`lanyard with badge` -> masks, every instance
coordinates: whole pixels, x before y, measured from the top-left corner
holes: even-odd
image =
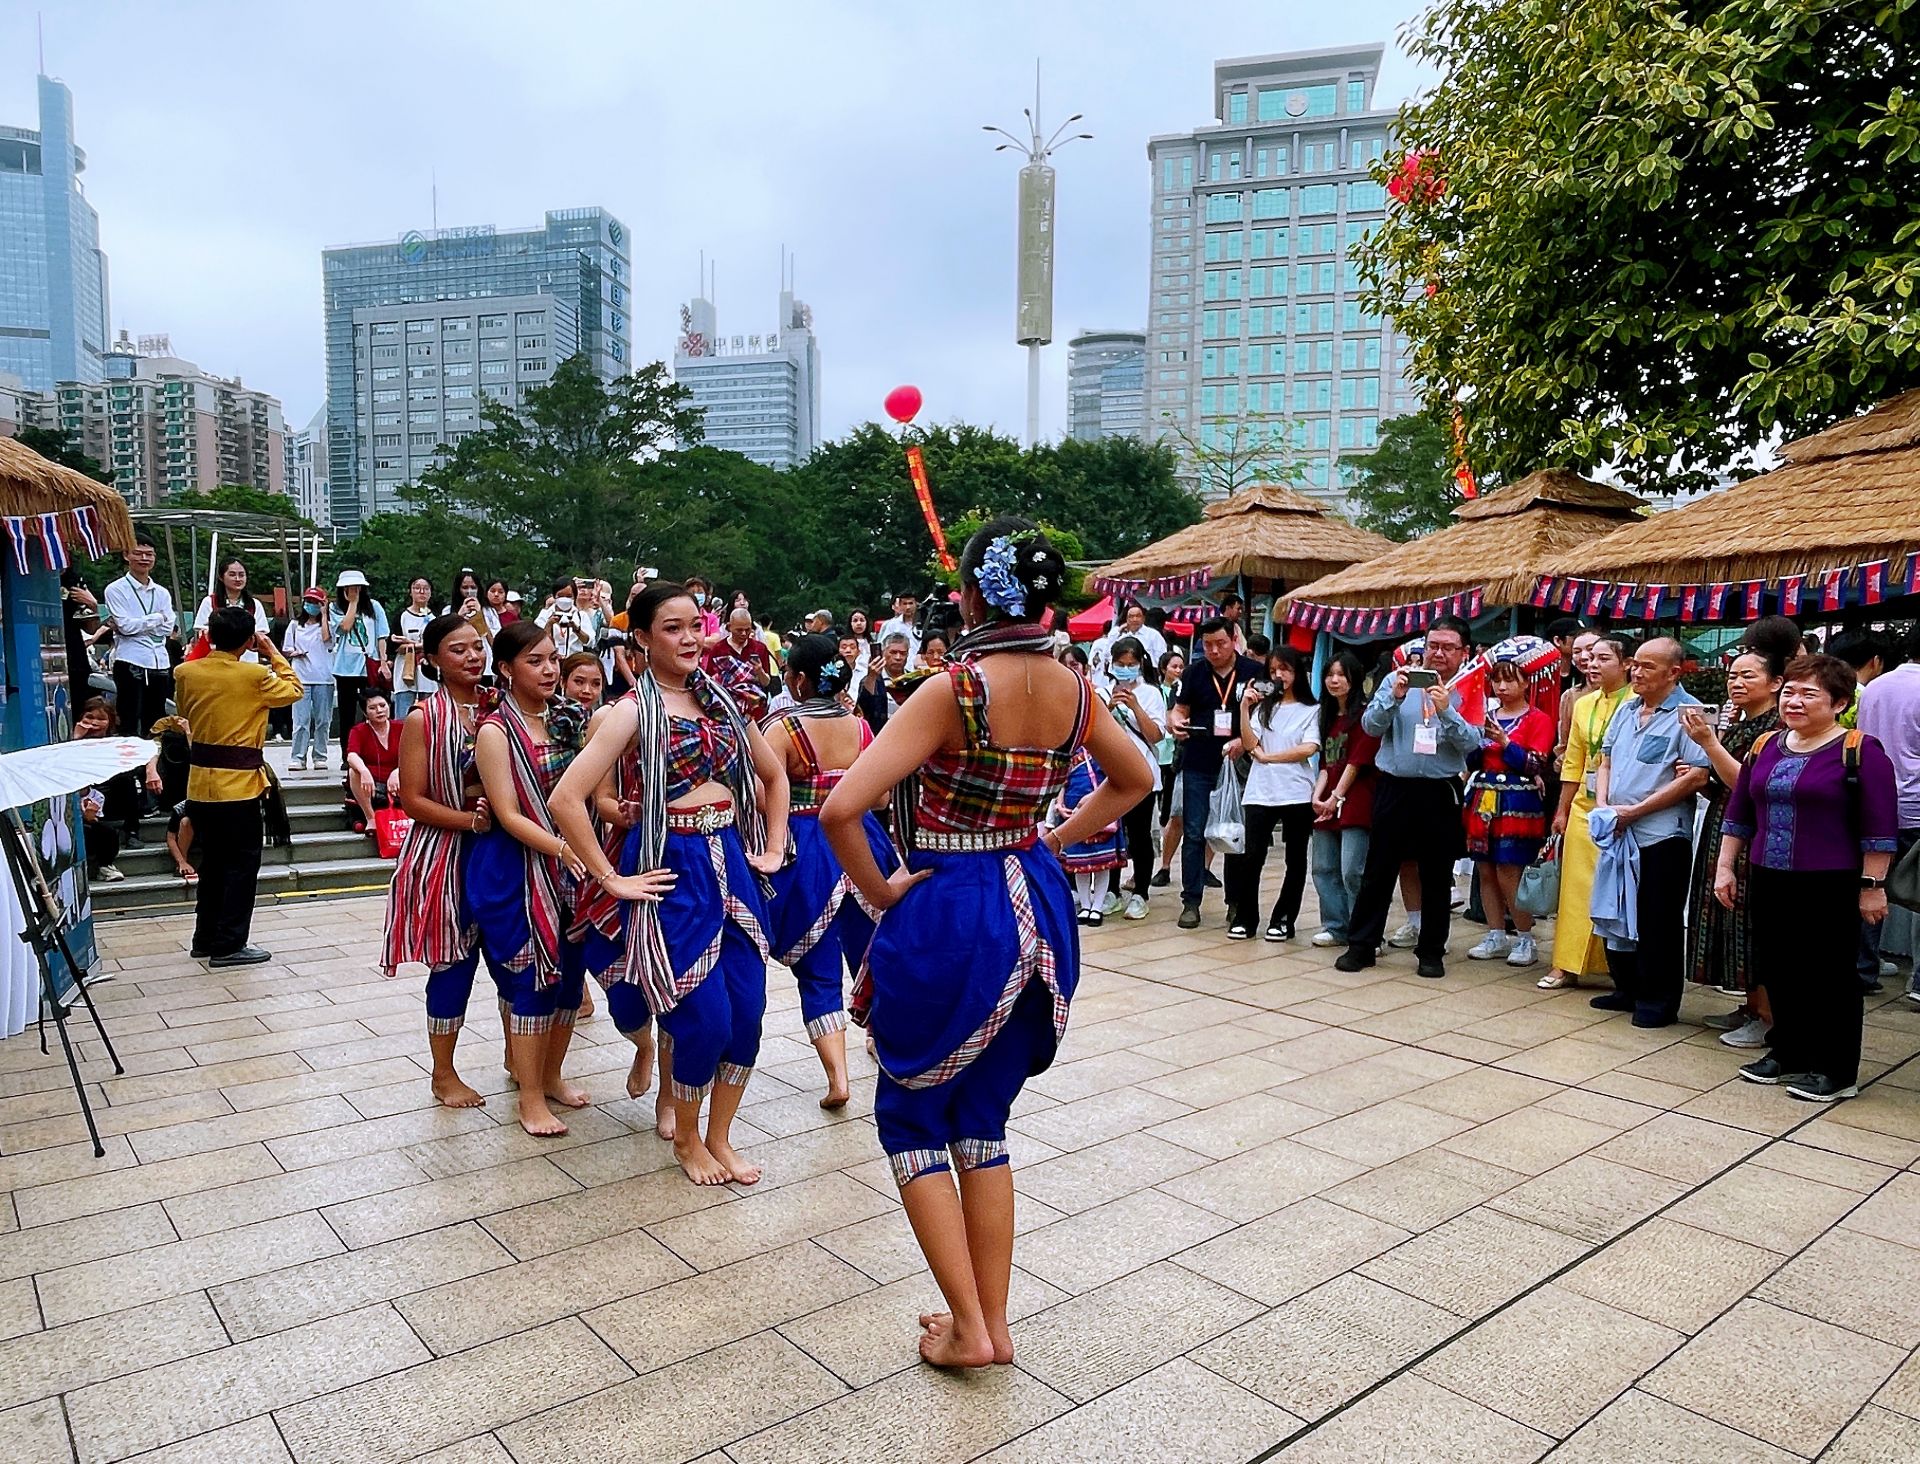
[[[1238,680],[1237,664],[1223,686],[1219,675],[1210,671],[1219,704],[1213,712],[1213,732],[1215,736],[1230,740],[1234,734],[1233,721],[1232,696]]]
[[[1437,724],[1433,718],[1432,705],[1425,687],[1417,688],[1421,704],[1421,721],[1414,729],[1412,740],[1412,750],[1417,755],[1436,756],[1439,749]]]

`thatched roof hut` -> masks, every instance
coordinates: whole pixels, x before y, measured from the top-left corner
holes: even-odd
[[[1390,552],[1318,581],[1286,598],[1289,619],[1322,618],[1305,616],[1306,605],[1408,612],[1460,597],[1463,608],[1520,603],[1530,598],[1545,566],[1578,545],[1602,539],[1626,523],[1637,521],[1644,504],[1635,495],[1591,481],[1565,468],[1547,468],[1455,508],[1455,525],[1393,548]]]
[[[0,516],[26,518],[54,512],[66,547],[76,555],[86,555],[87,547],[70,510],[91,508],[105,546],[119,551],[133,547],[134,533],[126,502],[113,488],[53,462],[10,437],[0,436]]]
[[[1669,512],[1660,513],[1561,557],[1543,572],[1589,586],[1608,586],[1631,614],[1645,611],[1645,587],[1663,590],[1648,618],[1657,618],[1661,609],[1681,607],[1688,589],[1704,591],[1730,609],[1698,618],[1755,618],[1765,596],[1792,614],[1802,590],[1819,590],[1828,610],[1920,589],[1914,562],[1920,555],[1920,388],[1782,449],[1785,466]]]
[[[1092,580],[1100,591],[1125,595],[1151,594],[1169,597],[1198,590],[1214,579],[1237,576],[1300,585],[1393,549],[1392,542],[1334,516],[1308,497],[1280,485],[1261,482],[1207,507],[1205,518],[1104,567]]]

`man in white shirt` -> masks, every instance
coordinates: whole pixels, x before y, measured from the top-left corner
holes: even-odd
[[[918,603],[916,595],[909,591],[893,596],[894,616],[879,627],[877,638],[882,646],[892,634],[902,634],[908,639],[908,669],[918,665],[920,640],[916,627]]]
[[[116,708],[121,729],[128,735],[150,737],[153,724],[165,714],[173,683],[168,640],[178,633],[177,618],[168,590],[151,578],[157,552],[151,539],[142,534],[125,557],[129,573],[107,585],[104,597],[112,633],[113,653],[112,673],[116,689]]]
[[[537,624],[547,629],[554,643],[556,654],[563,659],[576,653],[597,651],[598,633],[601,621],[593,602],[597,599],[597,581],[568,578],[555,586],[553,601],[536,616]]]

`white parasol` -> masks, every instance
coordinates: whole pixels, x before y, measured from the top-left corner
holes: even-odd
[[[129,737],[108,737],[77,740],[0,754],[0,808],[16,808],[90,787],[150,762],[158,755],[157,745],[151,740]]]

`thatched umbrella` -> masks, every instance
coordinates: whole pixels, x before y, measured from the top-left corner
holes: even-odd
[[[53,462],[10,437],[0,436],[0,517],[25,517],[56,512],[63,540],[75,556],[85,555],[87,549],[68,511],[83,507],[93,509],[106,546],[120,551],[133,547],[134,533],[126,502],[115,490],[80,473]]]
[[[1756,619],[1767,598],[1793,614],[1802,590],[1818,591],[1830,611],[1849,603],[1871,603],[1916,589],[1915,558],[1920,555],[1920,388],[1782,449],[1786,466],[1627,527],[1563,556],[1543,570],[1576,587],[1599,587],[1614,614],[1653,619],[1676,609],[1687,619]],[[1661,591],[1651,612],[1646,605],[1648,588]],[[1699,592],[1695,609],[1687,611],[1688,591]]]
[[[1522,603],[1532,595],[1544,568],[1574,546],[1598,540],[1639,517],[1644,504],[1632,494],[1592,481],[1564,468],[1548,468],[1455,508],[1456,524],[1391,549],[1386,553],[1321,580],[1285,598],[1287,618],[1321,625],[1327,608],[1390,612],[1393,631],[1415,628],[1444,601],[1459,599],[1466,608]]]
[[[1330,514],[1308,497],[1277,484],[1256,484],[1206,508],[1204,521],[1181,529],[1106,566],[1092,581],[1103,592],[1126,596],[1148,595],[1169,598],[1202,589],[1213,579],[1239,577],[1299,585],[1393,549],[1392,542]]]

